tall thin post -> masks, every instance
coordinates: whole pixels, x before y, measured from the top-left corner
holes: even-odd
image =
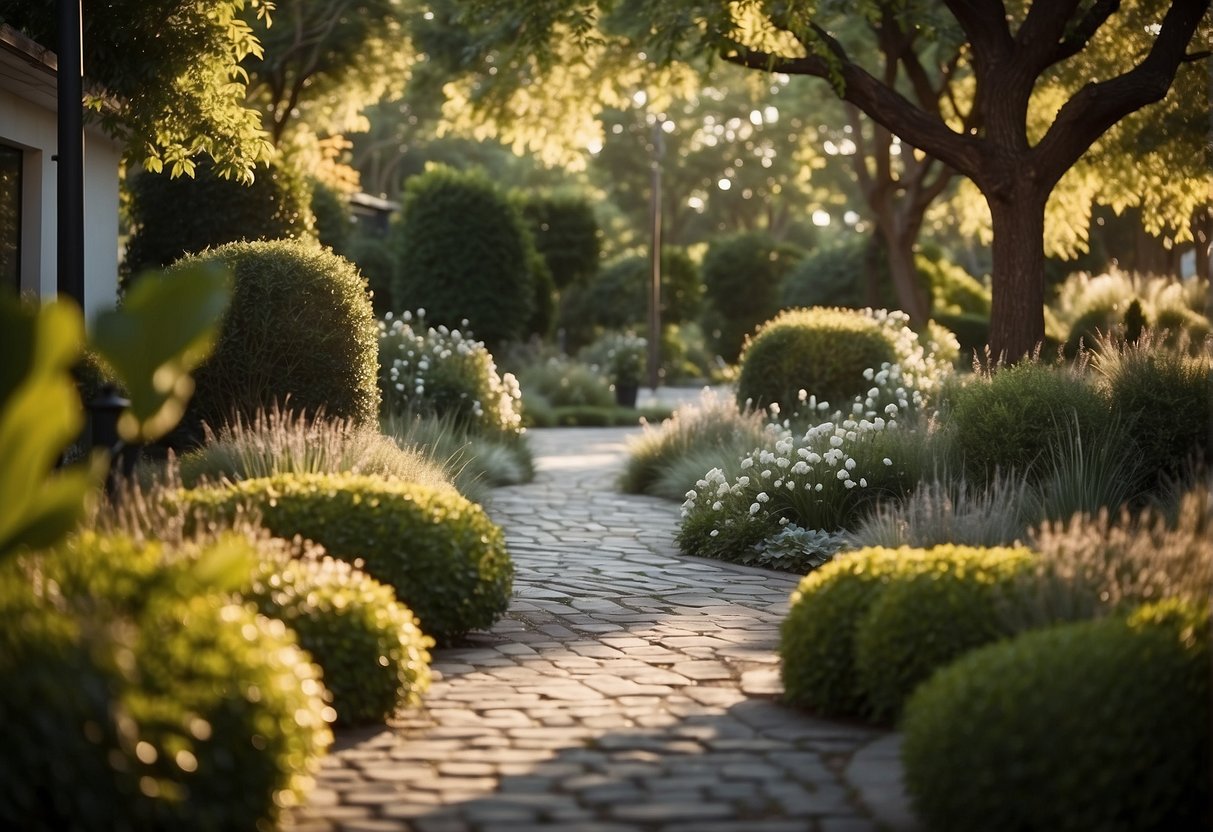
[[[82,35],[81,0],[57,0],[58,28],[57,57],[58,128],[57,179],[58,222],[57,241],[57,288],[60,295],[71,297],[83,308],[84,302],[84,269],[83,265],[84,231],[84,157],[82,79]]]
[[[653,122],[652,155],[651,162],[652,178],[650,212],[651,218],[651,266],[648,317],[648,380],[650,388],[655,392],[659,385],[659,374],[661,358],[661,320],[660,315],[661,293],[661,247],[662,243],[661,176],[661,163],[664,150],[663,117],[654,117]]]

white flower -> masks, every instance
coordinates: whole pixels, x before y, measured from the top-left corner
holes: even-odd
[[[714,538],[718,536],[719,534],[719,530],[714,529],[709,532],[709,537]]]
[[[892,466],[893,463],[891,459],[886,457],[882,460],[884,465],[887,466]]]
[[[694,501],[698,496],[696,490],[688,490],[685,495],[686,499],[690,501]]]
[[[756,502],[750,505],[749,512],[750,515],[755,515],[761,508],[760,503]]]
[[[844,482],[844,485],[848,490],[855,487],[856,483],[852,480],[848,480]]]
[[[823,489],[823,483],[817,483],[814,490],[817,492],[821,492]]]
[[[859,481],[859,485],[864,488],[868,487],[867,486],[867,483],[866,478],[861,477]]]
[[[742,470],[748,469],[754,465],[754,461],[752,457],[747,457],[741,461],[740,466]]]
[[[761,492],[757,494],[756,499],[759,503],[765,503],[769,501],[769,497],[765,492]]]
[[[844,468],[838,470],[837,474],[837,478],[842,481],[848,481],[850,477],[849,472]]]
[[[848,471],[852,471],[856,467],[856,463],[854,458],[847,458],[844,464],[845,469]]]

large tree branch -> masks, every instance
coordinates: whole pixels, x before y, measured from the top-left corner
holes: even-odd
[[[1126,116],[1163,98],[1171,86],[1178,68],[1185,60],[1187,47],[1200,21],[1209,8],[1211,0],[1173,0],[1150,52],[1136,67],[1112,79],[1085,85],[1060,110],[1053,124],[1034,150],[1037,171],[1043,183],[1051,187],[1108,129]]]
[[[1069,21],[1078,7],[1080,0],[1038,0],[1031,4],[1026,16],[1015,36],[1015,48],[1017,60],[1023,61],[1036,72],[1051,63]]]
[[[983,63],[1010,52],[1013,47],[1013,40],[1008,26],[1006,9],[1002,0],[943,0],[945,4],[960,25],[973,49],[976,62]]]
[[[1058,43],[1053,55],[1044,63],[1040,65],[1040,70],[1069,58],[1083,50],[1098,30],[1120,7],[1120,0],[1097,0],[1067,36]]]
[[[836,73],[841,76],[842,88],[839,95],[842,100],[853,104],[875,121],[893,132],[906,142],[938,158],[965,175],[973,175],[978,171],[981,159],[980,148],[975,138],[954,132],[938,117],[924,111],[894,90],[887,87],[861,67],[841,56],[835,66],[818,55],[791,57],[749,48],[733,41],[722,50],[721,57],[730,63],[749,68],[794,75],[805,75],[828,79],[834,78]]]

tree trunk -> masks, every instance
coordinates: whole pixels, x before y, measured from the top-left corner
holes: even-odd
[[[901,309],[910,317],[911,323],[915,328],[924,327],[930,315],[929,291],[917,272],[913,250],[917,234],[906,235],[895,235],[895,240],[886,238],[885,243],[891,280]]]
[[[1047,195],[1036,194],[1025,188],[1015,190],[1005,198],[986,195],[992,217],[993,243],[991,328],[989,345],[992,359],[1013,362],[1032,354],[1044,339],[1044,207]]]

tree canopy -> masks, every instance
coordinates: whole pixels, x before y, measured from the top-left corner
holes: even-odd
[[[569,49],[579,48],[594,58],[609,52],[662,65],[722,60],[755,70],[823,78],[837,95],[912,148],[915,162],[930,158],[971,180],[990,209],[994,261],[991,347],[1013,359],[1027,352],[1043,337],[1043,282],[1045,206],[1063,178],[1100,141],[1110,154],[1120,139],[1110,130],[1133,114],[1163,99],[1185,65],[1205,56],[1187,52],[1198,29],[1210,32],[1209,0],[1146,0],[1128,5],[1112,0],[1013,0],[867,0],[857,3],[828,0],[792,4],[767,0],[619,0],[613,2],[582,0],[461,0],[461,21],[477,33],[464,52],[494,71],[479,74],[475,99],[498,104],[521,92],[530,100],[545,71],[565,72]],[[912,54],[900,52],[905,74],[891,79],[869,60],[880,51],[854,49],[847,38],[855,19],[891,24],[868,27],[873,34],[901,32]],[[969,85],[931,97],[923,92],[955,53],[954,72]],[[1129,188],[1121,188],[1121,200],[1133,199]],[[1149,190],[1170,190],[1170,179]]]

